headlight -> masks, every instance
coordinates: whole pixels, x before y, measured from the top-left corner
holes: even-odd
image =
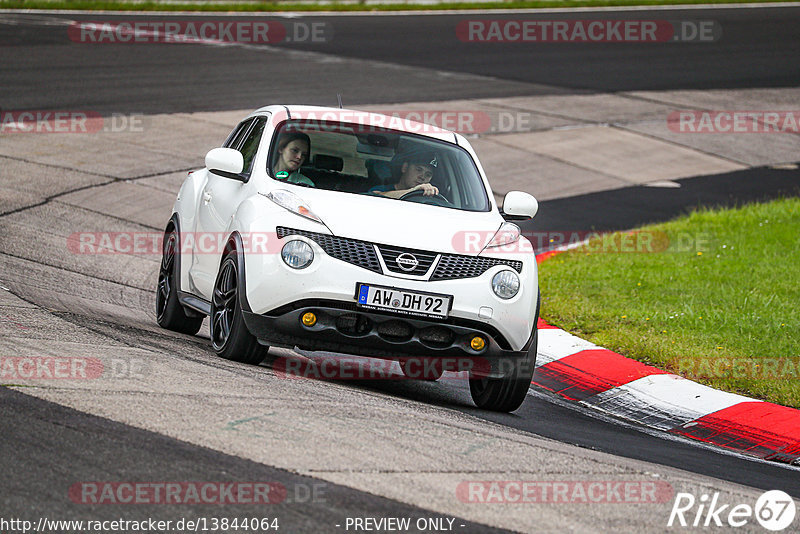
[[[262,195],[284,208],[296,214],[324,225],[321,219],[317,216],[299,196],[287,190],[278,189]]]
[[[314,258],[314,254],[312,249],[306,242],[299,240],[293,240],[286,243],[283,247],[281,252],[281,256],[284,262],[290,267],[296,269],[302,269],[310,265]]]
[[[492,280],[492,288],[495,294],[502,299],[509,299],[513,297],[518,293],[520,286],[520,281],[516,272],[508,270],[504,270],[497,273]]]
[[[512,244],[519,240],[521,233],[521,229],[516,224],[508,222],[504,222],[494,235],[485,248],[492,248]]]

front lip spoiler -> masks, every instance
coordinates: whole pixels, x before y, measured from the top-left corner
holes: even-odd
[[[389,316],[364,310],[354,311],[321,305],[310,305],[295,308],[276,315],[262,315],[243,310],[244,321],[248,329],[262,344],[314,351],[326,351],[385,359],[396,359],[405,357],[448,358],[471,359],[471,368],[476,376],[503,377],[516,363],[532,357],[535,361],[535,344],[529,341],[522,351],[502,350],[492,335],[479,329],[416,318]],[[451,341],[438,347],[420,337],[420,332],[430,328],[445,328],[454,334]],[[357,316],[370,327],[357,334],[343,332],[336,324],[343,316]],[[400,322],[409,327],[413,333],[402,339],[390,339],[380,333],[381,327],[387,327],[394,322]],[[468,341],[475,335],[481,335],[486,341],[487,347],[481,351],[474,351]],[[311,327],[304,326],[300,319],[307,311],[313,311],[318,317],[317,323]],[[530,339],[534,339],[535,327]]]

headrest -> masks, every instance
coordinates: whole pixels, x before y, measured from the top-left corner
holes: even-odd
[[[374,176],[383,182],[388,182],[392,177],[392,171],[390,163],[383,160],[369,159],[364,163],[370,175]]]
[[[316,169],[335,171],[342,171],[343,167],[343,159],[339,157],[321,154],[316,154],[313,158],[313,165]]]

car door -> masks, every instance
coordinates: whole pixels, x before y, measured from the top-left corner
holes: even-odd
[[[229,178],[212,173],[206,168],[207,180],[203,188],[197,208],[194,254],[189,274],[196,289],[204,299],[210,300],[223,249],[228,236],[226,232],[232,217],[241,203],[252,193],[249,181],[255,156],[267,121],[267,117],[259,116],[244,121],[231,135],[223,146],[235,149],[242,153],[244,162],[243,171],[240,179]]]

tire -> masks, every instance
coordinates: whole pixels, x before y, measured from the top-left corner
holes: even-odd
[[[237,252],[233,250],[226,254],[220,267],[214,286],[211,307],[210,332],[213,348],[217,355],[228,360],[254,365],[258,365],[266,358],[268,347],[264,345],[259,344],[257,338],[248,331],[243,318],[240,301]]]
[[[539,293],[537,297],[537,306],[534,318],[533,338],[526,356],[518,361],[511,362],[511,371],[505,376],[501,378],[492,378],[484,377],[470,378],[469,382],[472,399],[479,408],[501,412],[512,412],[519,408],[525,399],[533,378],[538,346],[538,330],[537,326],[541,299]]]
[[[156,291],[156,313],[157,323],[163,328],[191,335],[196,334],[200,329],[204,318],[190,316],[186,314],[185,310],[178,300],[178,289],[176,274],[177,265],[176,254],[178,247],[178,233],[171,228],[165,234],[162,251],[162,259],[159,271],[159,276]]]
[[[486,377],[470,378],[469,382],[472,399],[479,408],[501,412],[511,412],[519,408],[524,401],[532,381],[538,344],[538,331],[536,331],[527,355],[523,358],[514,362],[512,370],[505,376],[501,378],[490,378]]]
[[[398,361],[403,373],[407,378],[424,380],[429,381],[437,381],[443,374],[443,364],[438,360],[428,363],[426,360],[418,358],[406,358]]]

